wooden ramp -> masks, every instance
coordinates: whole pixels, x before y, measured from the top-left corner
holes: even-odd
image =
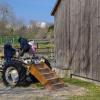
[[[58,89],[63,87],[64,86],[64,82],[56,76],[56,73],[49,68],[46,64],[42,63],[41,64],[33,65],[29,65],[29,70],[28,68],[30,74],[31,73],[43,86],[47,89],[51,89],[49,90],[54,89]]]

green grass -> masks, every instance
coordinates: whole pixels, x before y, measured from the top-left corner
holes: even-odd
[[[39,83],[35,83],[35,84],[30,85],[34,88],[40,89],[44,87]]]
[[[77,86],[85,88],[87,91],[87,93],[85,95],[81,96],[74,96],[70,97],[70,99],[68,100],[100,100],[100,86],[98,85],[96,85],[92,83],[83,81],[77,79],[73,79],[65,78],[63,79],[66,85],[67,84],[68,84]],[[32,88],[33,87],[40,89],[42,88],[42,85],[39,83],[35,84],[32,84]]]
[[[71,97],[71,100],[100,100],[100,86],[98,86],[92,83],[83,81],[76,79],[66,79],[68,78],[64,79],[65,83],[67,83],[78,86],[83,87],[89,91],[85,94],[87,95],[81,96],[75,96]]]

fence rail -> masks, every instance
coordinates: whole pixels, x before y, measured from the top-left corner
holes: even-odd
[[[43,40],[38,41],[38,40],[35,41],[37,45],[37,52],[36,53],[41,56],[43,56],[48,59],[53,66],[55,65],[54,51],[54,47],[53,43],[48,40],[44,41],[46,40],[41,41]]]
[[[18,40],[19,36],[0,36],[0,45],[2,45],[7,42],[11,42],[13,44],[18,44]]]

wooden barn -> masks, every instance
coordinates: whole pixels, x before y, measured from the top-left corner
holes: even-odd
[[[51,14],[54,16],[55,32],[55,36],[54,34],[55,40],[55,50],[56,66],[59,67],[72,70],[71,71],[71,74],[77,76],[90,79],[97,81],[100,81],[100,0],[57,0],[57,2],[54,7]]]

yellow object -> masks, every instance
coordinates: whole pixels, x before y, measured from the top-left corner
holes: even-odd
[[[30,73],[42,84],[45,88],[50,89],[56,89],[60,88],[64,86],[64,82],[57,77],[55,72],[52,71],[45,63],[41,63],[41,64],[34,65],[32,64],[27,66],[27,68],[29,72]]]

